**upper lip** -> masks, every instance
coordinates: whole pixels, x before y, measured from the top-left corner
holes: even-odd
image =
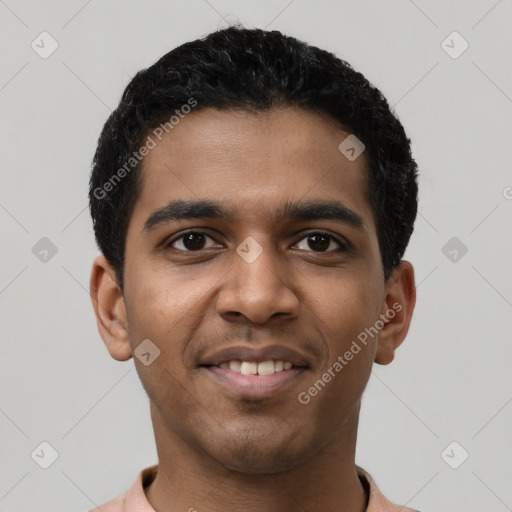
[[[295,366],[309,366],[308,359],[294,349],[282,346],[275,346],[258,347],[243,345],[228,347],[217,351],[204,357],[200,360],[199,365],[210,365],[217,366],[223,362],[227,362],[231,360],[238,360],[257,363],[270,360],[280,360],[290,362]]]

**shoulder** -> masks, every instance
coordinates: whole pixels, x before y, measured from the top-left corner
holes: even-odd
[[[144,488],[148,486],[156,477],[158,470],[158,464],[140,470],[137,476],[131,487],[128,491],[93,509],[87,512],[154,512],[145,495]]]

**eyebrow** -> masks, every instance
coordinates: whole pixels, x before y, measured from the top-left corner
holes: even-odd
[[[220,202],[205,199],[192,201],[186,200],[174,200],[152,212],[145,223],[141,234],[155,230],[159,226],[176,221],[194,219],[220,219],[233,220],[236,216],[233,209]],[[364,224],[362,216],[338,201],[312,201],[308,202],[288,201],[276,210],[273,216],[273,223],[285,220],[307,221],[312,220],[331,220],[348,225],[357,229],[362,229]]]

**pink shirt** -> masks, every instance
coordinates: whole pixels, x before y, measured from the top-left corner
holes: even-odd
[[[147,500],[143,489],[148,486],[154,479],[158,471],[158,464],[148,467],[139,472],[135,481],[130,489],[125,493],[92,510],[91,512],[156,512]],[[367,512],[420,512],[415,510],[397,505],[387,500],[377,487],[371,476],[363,469],[356,465],[357,473],[365,486],[369,489],[369,500]]]

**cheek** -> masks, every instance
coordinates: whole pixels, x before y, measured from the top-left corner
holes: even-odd
[[[165,409],[165,404],[173,403],[181,411],[187,411],[189,405],[183,387],[187,377],[187,370],[183,362],[183,354],[198,319],[193,316],[194,305],[197,301],[197,294],[189,289],[183,289],[178,279],[171,279],[163,272],[148,273],[145,277],[140,276],[133,280],[126,294],[127,302],[127,310],[130,338],[137,373],[148,396],[159,411]],[[136,350],[143,340],[150,339],[157,357],[147,366],[143,358],[138,359]]]
[[[172,271],[165,265],[151,265],[147,262],[132,269],[126,282],[126,306],[132,352],[144,340],[149,339],[159,350],[159,356],[151,366],[146,366],[135,358],[137,370],[146,390],[150,395],[150,388],[161,395],[165,393],[158,386],[159,379],[183,381],[189,378],[190,361],[186,356],[187,348],[196,331],[204,320],[204,312],[208,299],[207,290],[215,285],[214,276],[198,279],[188,275],[186,269],[182,271]],[[144,274],[138,269],[145,269]]]
[[[153,264],[147,260],[137,265],[133,265],[130,273],[127,272],[126,293],[128,303],[127,312],[131,331],[143,336],[151,334],[167,342],[169,337],[176,338],[176,334],[180,332],[203,297],[205,288],[209,284],[194,279],[187,275],[186,270],[171,269],[165,264]]]
[[[362,280],[360,275],[352,274],[336,281],[332,280],[327,281],[325,286],[316,287],[314,303],[315,307],[314,312],[317,316],[324,331],[324,335],[328,345],[331,360],[344,354],[350,347],[353,341],[359,337],[364,338],[365,329],[373,325],[379,316],[380,306],[377,293],[370,280],[366,281]]]
[[[328,357],[317,370],[298,397],[299,401],[306,408],[311,407],[322,421],[322,427],[325,431],[325,435],[330,435],[342,425],[361,397],[370,376],[375,356],[377,337],[368,336],[366,329],[374,324],[378,318],[379,310],[376,294],[370,287],[361,286],[361,280],[352,279],[340,280],[337,287],[332,282],[323,289],[317,289],[315,307],[315,312],[328,352]],[[330,411],[327,416],[324,411]]]

